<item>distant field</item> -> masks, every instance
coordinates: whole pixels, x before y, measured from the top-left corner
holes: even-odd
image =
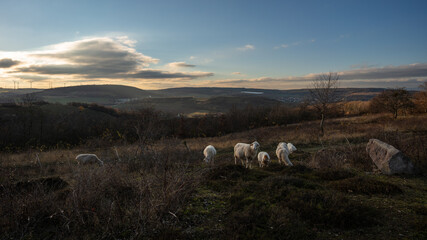
[[[115,106],[120,109],[132,109],[132,110],[151,107],[164,112],[176,114],[182,114],[193,115],[198,112],[205,113],[212,113],[225,112],[229,110],[233,107],[245,107],[249,105],[255,107],[270,107],[282,103],[276,100],[257,96],[230,96],[232,97],[220,96],[222,97],[200,98],[186,97],[172,98],[174,97],[166,98],[148,98],[129,102],[118,105]]]

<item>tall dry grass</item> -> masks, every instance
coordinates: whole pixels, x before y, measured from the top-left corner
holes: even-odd
[[[121,161],[113,160],[107,161],[104,167],[99,167],[94,165],[84,166],[79,166],[74,163],[61,162],[56,165],[54,174],[47,171],[39,171],[39,166],[27,161],[27,167],[36,169],[31,175],[25,176],[12,171],[1,179],[0,197],[0,226],[3,230],[1,237],[14,239],[29,238],[131,238],[139,238],[159,236],[172,233],[179,219],[174,215],[181,208],[191,192],[197,185],[202,174],[205,169],[199,167],[200,159],[199,153],[186,149],[176,141],[170,141],[157,149],[145,149],[146,152],[135,155],[133,151],[125,152],[123,147],[118,150]],[[67,182],[68,186],[57,189],[52,184],[49,175],[60,176],[61,181]],[[50,154],[41,154],[42,168],[46,168],[55,161]],[[25,167],[24,162],[25,155],[15,155],[12,159],[19,159],[19,166],[7,165],[9,170]],[[61,159],[61,155],[56,156],[56,160]],[[67,156],[75,153],[66,152]]]

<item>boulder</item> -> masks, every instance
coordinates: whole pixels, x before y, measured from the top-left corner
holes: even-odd
[[[404,155],[401,151],[390,145],[377,139],[370,139],[367,145],[366,150],[369,155],[375,164],[382,173],[388,175],[404,173],[405,174],[414,174],[415,171],[414,166],[408,157]]]

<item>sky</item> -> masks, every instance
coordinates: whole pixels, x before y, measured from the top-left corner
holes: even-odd
[[[427,79],[427,1],[405,0],[320,0],[279,1],[221,0],[170,0],[144,1],[118,0],[114,1],[46,0],[0,0],[0,87],[12,88],[19,83],[19,88],[43,88],[93,84],[121,84],[147,89],[160,89],[176,87],[237,87],[275,89],[296,89],[308,87],[311,81],[320,75],[330,72],[337,72],[340,77],[340,87],[403,87],[414,89]]]

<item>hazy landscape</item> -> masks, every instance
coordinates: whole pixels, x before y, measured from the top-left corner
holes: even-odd
[[[0,239],[199,239],[378,240],[426,240],[427,234],[427,0],[398,1],[280,0],[253,1],[239,0],[202,1],[198,0],[59,1],[0,0]]]
[[[176,114],[218,113],[227,111],[234,105],[251,105],[255,107],[263,106],[270,107],[280,104],[285,104],[291,106],[296,106],[309,98],[309,89],[285,90],[251,89],[241,88],[176,88],[156,90],[144,90],[133,87],[117,85],[82,85],[84,86],[67,87],[48,89],[0,89],[0,102],[7,103],[13,103],[19,101],[25,94],[32,93],[35,98],[38,98],[50,103],[58,103],[65,104],[75,102],[93,103],[120,109],[135,110],[145,108],[153,107],[164,112]],[[338,97],[344,101],[365,101],[369,100],[385,89],[380,88],[350,88],[346,89],[339,89]]]
[[[340,101],[329,114],[330,118],[325,125],[325,135],[319,137],[316,109],[299,101],[291,104],[262,96],[244,95],[240,89],[217,89],[211,94],[205,89],[178,89],[174,98],[172,89],[149,92],[122,86],[83,86],[46,90],[16,95],[13,102],[1,104],[1,202],[3,238],[155,238],[200,239],[238,238],[247,239],[282,238],[289,239],[391,239],[397,238],[421,239],[426,236],[427,162],[427,115],[415,105],[411,108],[401,109],[397,120],[389,113],[375,110],[372,99],[368,101]],[[415,175],[383,176],[365,151],[367,142],[373,137],[391,144],[410,157],[417,170]],[[251,170],[234,164],[233,147],[237,142],[251,142],[256,140],[261,144],[261,150],[269,153],[273,161],[267,168],[260,168],[254,160]],[[297,151],[289,156],[294,167],[280,165],[275,155],[276,144],[285,139],[297,146]],[[76,164],[75,155],[87,152],[96,154],[104,161],[104,166]],[[107,96],[111,99],[130,97],[135,99],[106,107],[100,104],[75,102],[69,100],[100,99]],[[350,96],[375,96],[384,91],[368,89],[340,89],[340,99]],[[213,144],[218,152],[213,166],[202,161],[204,146]],[[309,96],[308,90],[294,91],[293,97],[303,99]],[[68,103],[48,103],[52,96],[67,99]],[[413,101],[427,93],[417,92]],[[93,90],[80,93],[75,88]],[[237,93],[229,95],[225,93],[233,90]]]

